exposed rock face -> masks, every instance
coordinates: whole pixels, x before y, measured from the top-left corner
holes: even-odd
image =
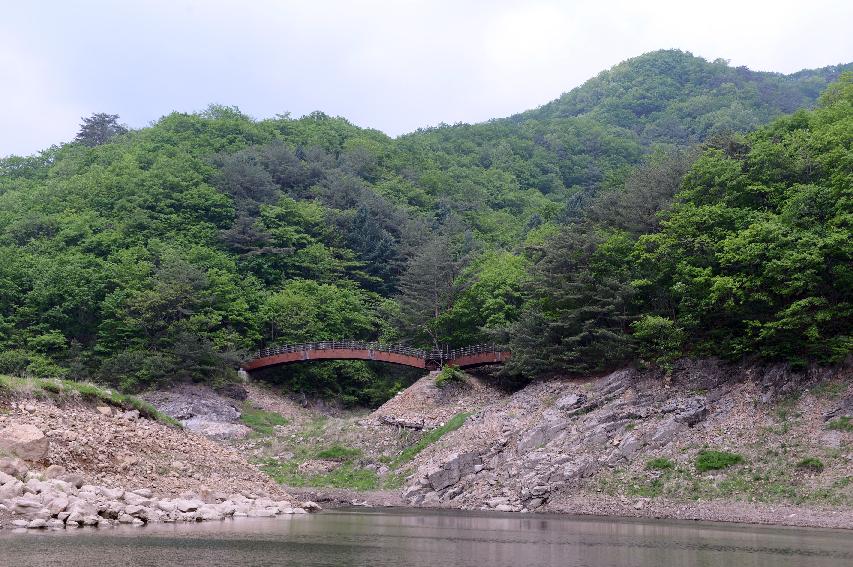
[[[159,410],[181,422],[187,429],[215,439],[233,439],[245,437],[251,432],[250,428],[238,422],[242,412],[236,407],[236,400],[246,398],[245,386],[235,385],[221,390],[231,397],[223,397],[206,388],[189,385],[183,385],[168,391],[153,392],[145,395],[146,400],[155,405]]]
[[[49,440],[41,429],[33,425],[25,424],[12,424],[0,430],[0,449],[28,461],[42,461],[47,455],[50,444]]]
[[[772,420],[772,409],[758,410],[760,405],[798,387],[823,379],[823,370],[810,370],[800,375],[776,366],[732,367],[713,359],[698,361],[681,361],[669,386],[661,374],[627,369],[615,372],[593,382],[555,381],[535,383],[471,416],[462,428],[448,435],[414,459],[417,469],[401,495],[412,505],[514,511],[534,510],[547,505],[552,498],[589,488],[590,477],[609,474],[612,469],[646,471],[646,461],[660,456],[674,461],[708,443],[723,445],[730,443],[729,435],[735,432],[750,439],[757,433],[756,415],[761,412]],[[851,433],[813,430],[812,446],[843,448]],[[824,419],[850,414],[853,397],[847,396],[834,403],[833,409],[818,416]]]

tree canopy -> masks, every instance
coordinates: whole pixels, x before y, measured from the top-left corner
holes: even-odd
[[[847,74],[826,89],[816,109],[781,114],[817,104],[818,93],[842,72],[836,67],[784,76],[740,69],[667,50],[627,61],[540,109],[485,124],[441,126],[394,138],[318,112],[299,118],[251,119],[234,107],[212,106],[199,114],[171,113],[146,128],[126,131],[114,115],[98,114],[86,119],[76,141],[27,157],[0,159],[0,372],[98,379],[131,391],[177,380],[224,381],[253,350],[290,341],[357,338],[402,341],[425,348],[493,342],[512,345],[514,373],[584,372],[638,357],[663,366],[682,353],[753,355],[786,360],[835,360],[850,349],[850,78]],[[355,403],[377,403],[397,389],[407,376],[385,368],[349,362],[276,371],[267,377]],[[779,118],[750,134],[737,133]]]

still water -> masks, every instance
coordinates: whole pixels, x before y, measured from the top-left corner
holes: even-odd
[[[701,523],[473,513],[417,511],[327,511],[316,515],[266,519],[246,518],[216,523],[160,525],[140,528],[123,527],[99,531],[30,532],[18,534],[3,531],[0,537],[0,564],[4,567],[78,567],[117,566],[124,567],[303,566],[440,567],[532,567],[537,566],[592,567],[618,566],[647,567],[677,566],[682,567],[840,567],[853,566],[853,531],[794,529]]]

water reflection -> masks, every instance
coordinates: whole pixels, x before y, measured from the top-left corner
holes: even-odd
[[[188,567],[221,565],[270,566],[325,566],[360,565],[382,567],[481,567],[526,566],[600,567],[607,566],[659,567],[663,566],[696,567],[830,567],[853,566],[853,543],[850,532],[674,522],[419,511],[361,511],[328,512],[317,515],[267,519],[243,519],[218,523],[163,525],[141,528],[116,528],[95,533],[82,530],[0,535],[0,565],[14,567],[121,565],[125,567]]]

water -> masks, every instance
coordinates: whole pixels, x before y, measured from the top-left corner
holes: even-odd
[[[4,531],[0,537],[0,564],[4,567],[84,567],[111,566],[128,567],[301,566],[442,567],[524,567],[547,566],[576,567],[660,567],[667,566],[690,567],[838,567],[853,566],[853,531],[773,528],[720,524],[547,516],[421,511],[355,511],[324,512],[316,515],[265,519],[240,519],[216,523],[159,525],[141,528],[123,527],[96,532],[84,530],[14,534]]]

